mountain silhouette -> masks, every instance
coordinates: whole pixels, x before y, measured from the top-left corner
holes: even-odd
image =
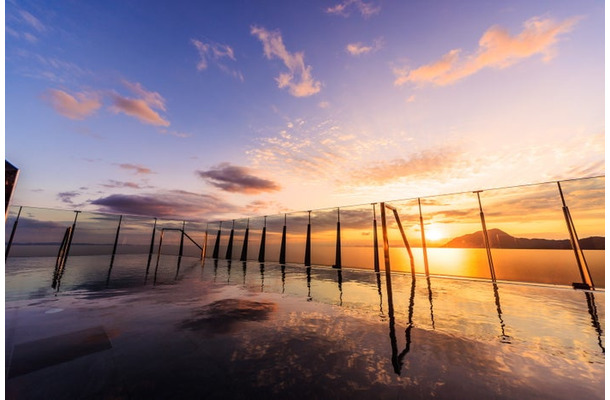
[[[552,239],[541,239],[537,238],[533,239],[514,237],[499,229],[490,229],[487,231],[491,249],[492,248],[519,249],[571,249],[572,247],[569,239],[556,240]],[[444,244],[442,247],[449,248],[485,248],[484,238],[482,230],[477,232],[457,237]],[[605,250],[605,238],[598,236],[584,238],[579,240],[580,245],[583,250]]]

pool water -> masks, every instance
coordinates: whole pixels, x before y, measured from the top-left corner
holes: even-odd
[[[6,262],[5,284],[6,397],[15,399],[42,398],[239,398],[340,398],[541,399],[604,398],[605,291],[585,292],[569,288],[429,277],[393,272],[389,283],[384,271],[363,270],[247,262],[189,259],[164,256],[147,267],[147,256],[120,255],[109,272],[109,257],[95,256],[70,257],[59,285],[52,289],[54,258],[11,258]]]

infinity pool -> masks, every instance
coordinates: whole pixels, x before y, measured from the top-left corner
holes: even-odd
[[[16,399],[155,398],[284,398],[527,399],[604,399],[605,293],[576,291],[570,288],[462,280],[394,273],[388,283],[384,272],[365,270],[206,260],[203,267],[200,260],[163,256],[147,269],[147,256],[123,255],[108,269],[109,256],[70,257],[59,283],[52,289],[54,258],[9,258],[6,265],[5,284],[6,397]]]

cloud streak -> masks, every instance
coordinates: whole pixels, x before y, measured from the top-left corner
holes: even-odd
[[[454,49],[445,54],[437,61],[419,67],[415,69],[403,68],[395,68],[394,73],[396,77],[394,84],[400,86],[407,83],[422,84],[431,84],[439,86],[449,85],[476,73],[485,68],[504,69],[522,60],[538,54],[543,55],[543,61],[548,62],[554,57],[555,53],[554,47],[560,35],[570,32],[580,19],[579,17],[574,17],[558,22],[548,18],[535,17],[526,21],[523,25],[523,30],[514,37],[505,29],[499,26],[493,26],[484,33],[479,41],[478,47],[473,54],[462,57],[462,49]]]
[[[151,174],[153,173],[151,169],[138,165],[126,163],[119,164],[120,169],[132,170],[130,171],[135,171],[136,174]]]
[[[248,168],[238,166],[234,166],[228,163],[222,163],[211,170],[203,171],[197,171],[197,175],[208,181],[213,185],[225,191],[238,193],[253,194],[276,191],[280,189],[279,185],[272,181],[260,178],[251,174]]]
[[[318,93],[321,89],[321,83],[313,78],[311,73],[312,67],[304,63],[304,52],[290,53],[285,46],[281,35],[279,31],[269,31],[261,27],[251,26],[251,34],[255,36],[262,42],[265,56],[269,59],[277,58],[281,60],[288,69],[288,73],[281,73],[276,79],[279,88],[287,88],[289,92],[296,97],[307,97]]]
[[[373,53],[379,50],[382,46],[382,39],[376,39],[372,45],[366,45],[361,42],[351,43],[346,46],[346,50],[349,54],[354,56],[358,56],[370,53]]]
[[[224,62],[225,58],[231,61],[236,61],[233,49],[227,45],[209,41],[206,43],[196,39],[191,39],[191,42],[197,50],[200,58],[197,64],[197,70],[202,71],[207,69],[210,62],[214,63],[221,71],[238,79],[243,82],[244,80],[243,74],[240,71],[229,68]]]
[[[329,7],[325,10],[326,13],[331,14],[347,17],[351,14],[351,10],[356,9],[365,19],[380,12],[381,8],[379,5],[375,5],[371,2],[366,2],[362,0],[344,0],[344,1],[333,6]]]
[[[121,194],[114,194],[91,201],[91,204],[99,207],[100,211],[114,213],[147,216],[152,216],[164,218],[204,218],[213,216],[217,213],[230,212],[235,208],[225,201],[210,195],[205,195],[179,190],[175,190],[160,193],[131,195]]]
[[[55,89],[50,89],[43,95],[43,99],[47,101],[53,108],[57,112],[61,115],[70,119],[81,120],[91,115],[102,106],[97,94],[92,93],[84,93],[86,92],[76,93],[74,96],[64,91]]]
[[[132,83],[127,81],[123,81],[124,85],[139,98],[136,99],[124,97],[115,93],[112,94],[113,105],[108,108],[115,113],[122,113],[136,118],[142,122],[148,124],[167,127],[171,124],[152,109],[157,109],[162,111],[166,111],[165,100],[159,93],[145,90],[140,83]]]

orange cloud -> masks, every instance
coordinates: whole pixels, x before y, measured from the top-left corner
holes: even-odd
[[[49,89],[43,97],[58,113],[70,119],[81,120],[89,116],[102,106],[96,94],[84,93],[78,93],[74,96],[71,95],[61,90],[54,89]]]
[[[395,181],[402,178],[421,179],[433,176],[439,176],[448,170],[466,166],[460,157],[456,149],[439,148],[412,154],[409,158],[396,159],[392,161],[382,161],[365,168],[359,168],[353,176],[354,181],[364,184],[373,185],[381,185]]]
[[[498,26],[493,26],[486,31],[479,41],[479,47],[473,55],[467,56],[464,60],[460,59],[461,49],[453,49],[437,61],[411,70],[407,68],[398,68],[394,70],[396,76],[395,85],[399,86],[410,82],[418,84],[424,84],[429,83],[441,86],[447,85],[474,74],[484,68],[491,67],[500,69],[508,67],[524,59],[537,54],[543,54],[543,61],[547,62],[551,60],[555,54],[553,46],[557,41],[560,35],[571,31],[581,17],[573,17],[559,22],[534,16],[523,24],[524,28],[518,35],[512,36],[504,29]]]
[[[291,53],[287,50],[283,42],[281,35],[278,31],[269,31],[264,28],[253,26],[251,29],[251,34],[257,37],[263,43],[264,53],[269,60],[275,57],[283,61],[289,72],[280,74],[276,79],[279,88],[283,88],[287,87],[290,93],[296,97],[306,97],[318,93],[321,89],[321,83],[314,80],[311,74],[312,67],[305,65],[303,52]]]

